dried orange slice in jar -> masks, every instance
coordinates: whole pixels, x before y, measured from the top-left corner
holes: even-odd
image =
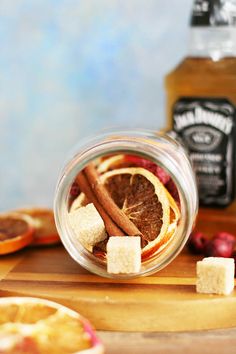
[[[104,348],[88,321],[77,313],[64,306],[51,301],[36,298],[22,297],[8,297],[0,299],[0,353],[16,354],[62,354],[83,354],[100,354],[104,353]]]
[[[180,202],[177,188],[175,184],[167,172],[162,168],[153,162],[137,155],[118,154],[110,157],[106,159],[99,164],[97,168],[98,174],[102,174],[110,170],[113,170],[118,168],[133,167],[142,167],[148,170],[158,177],[177,203]]]
[[[126,155],[122,154],[118,154],[107,158],[102,161],[97,167],[97,170],[99,174],[102,174],[110,170],[118,169],[119,168],[132,167],[133,165],[130,161],[126,160]]]
[[[28,215],[33,219],[35,228],[34,237],[32,243],[32,245],[51,245],[60,243],[60,238],[57,231],[55,224],[53,211],[51,209],[41,208],[31,208],[27,209],[21,209],[16,212]]]
[[[176,203],[174,199],[169,192],[165,189],[166,191],[167,197],[169,201],[170,209],[170,214],[169,225],[166,234],[161,238],[156,239],[156,240],[153,244],[148,247],[144,248],[142,254],[142,260],[146,260],[147,259],[154,254],[155,254],[156,251],[160,252],[163,248],[167,246],[167,245],[172,239],[177,229],[178,224],[180,217],[180,213],[179,208]]]
[[[117,205],[139,229],[145,242],[145,247],[143,248],[143,252],[147,252],[154,249],[154,246],[156,251],[156,245],[161,243],[166,237],[170,223],[170,217],[173,210],[171,205],[174,201],[158,178],[151,172],[143,168],[129,167],[131,168],[122,168],[107,172],[100,176],[101,181],[104,185],[112,198]]]
[[[8,254],[14,252],[23,248],[31,243],[33,239],[34,227],[34,223],[31,217],[17,213],[7,213],[0,215],[0,255]]]

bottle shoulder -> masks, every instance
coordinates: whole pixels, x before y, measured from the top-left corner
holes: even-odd
[[[211,58],[195,57],[186,57],[176,66],[174,70],[170,72],[167,76],[175,75],[178,74],[199,75],[199,73],[208,73],[206,74],[215,73],[219,74],[221,73],[226,75],[229,74],[236,74],[236,57],[231,57],[223,58],[217,61],[213,61]]]
[[[207,82],[209,86],[211,82],[213,83],[221,81],[224,85],[228,83],[236,88],[236,57],[231,57],[223,58],[217,61],[214,61],[210,58],[185,57],[176,67],[176,68],[166,75],[165,80],[166,87],[176,85],[183,85],[187,82],[195,83],[198,86],[202,86],[203,81],[205,86]]]

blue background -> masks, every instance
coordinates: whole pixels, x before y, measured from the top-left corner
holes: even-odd
[[[0,183],[1,187],[0,210],[7,210],[18,207],[34,205],[41,206],[51,206],[56,182],[61,167],[69,151],[81,138],[102,129],[120,125],[124,126],[160,129],[165,125],[164,93],[163,78],[181,59],[186,53],[187,45],[188,23],[192,0],[32,0],[0,0],[0,161],[1,165]]]

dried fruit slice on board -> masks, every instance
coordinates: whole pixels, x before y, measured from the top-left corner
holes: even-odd
[[[21,209],[16,212],[21,213],[25,215],[25,214],[30,216],[34,221],[35,230],[32,245],[50,245],[60,243],[60,238],[57,231],[55,224],[53,212],[51,209],[37,208],[30,208],[28,209]]]
[[[17,213],[8,213],[0,215],[0,255],[7,254],[14,252],[23,248],[31,243],[33,239],[34,228],[34,224],[32,218],[28,216]]]
[[[37,298],[19,297],[7,297],[0,299],[0,353],[17,354],[24,354],[28,353],[33,354],[45,353],[84,354],[100,354],[104,353],[103,345],[97,337],[95,332],[88,321],[77,313],[62,305],[49,301]]]

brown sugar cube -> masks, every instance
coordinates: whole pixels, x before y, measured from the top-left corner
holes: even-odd
[[[103,241],[106,237],[106,232],[104,223],[100,215],[93,204],[92,202],[86,206],[75,210],[69,213],[69,221],[77,240],[86,248],[90,251],[92,251],[94,245],[101,241]]]
[[[107,269],[108,273],[118,274],[121,273],[127,274],[132,273],[139,273],[141,266],[141,245],[140,236],[116,236],[114,237],[110,237],[107,244]]]
[[[227,295],[231,293],[234,288],[234,273],[235,267],[233,258],[211,257],[207,257],[202,260],[197,262],[197,278],[196,289],[198,293],[207,293],[220,294]]]

